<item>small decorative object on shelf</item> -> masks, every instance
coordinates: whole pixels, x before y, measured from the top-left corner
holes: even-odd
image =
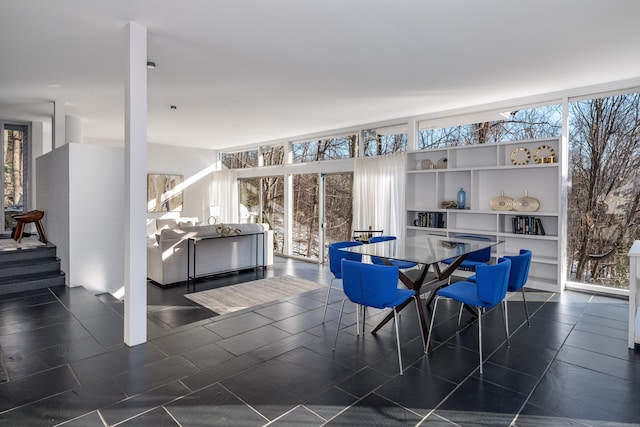
[[[529,216],[514,216],[512,219],[512,232],[515,234],[540,235],[545,235],[545,231],[540,218]]]
[[[492,198],[489,202],[491,209],[499,211],[508,211],[513,210],[513,204],[514,200],[512,198],[504,196],[504,191],[501,191],[501,196],[496,197]]]
[[[528,196],[528,191],[525,190],[525,194],[524,197],[515,199],[513,202],[513,207],[515,211],[532,212],[539,210],[540,205],[539,201],[536,199]]]
[[[525,147],[517,147],[512,151],[511,156],[511,160],[514,165],[524,165],[529,163],[531,158],[531,154],[529,150]]]
[[[466,194],[463,188],[460,188],[460,189],[457,194],[457,208],[459,209],[463,209],[465,208],[466,200]]]
[[[442,208],[444,209],[448,209],[457,208],[457,205],[455,201],[443,201],[441,204]]]
[[[420,165],[422,170],[426,170],[433,169],[436,167],[430,159],[425,159],[423,160],[422,160]]]
[[[448,165],[448,161],[447,157],[443,157],[438,160],[437,165],[438,169],[446,169]]]
[[[556,161],[555,152],[553,148],[547,145],[542,145],[537,148],[534,152],[534,161],[539,164],[548,163],[555,163]]]

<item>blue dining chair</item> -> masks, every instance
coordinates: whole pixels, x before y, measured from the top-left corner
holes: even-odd
[[[407,261],[393,260],[388,260],[391,264],[396,266],[400,269],[407,269],[415,267],[417,263]],[[383,235],[385,236],[377,236],[369,238],[369,243],[374,243],[388,241],[393,241],[398,240],[396,236]],[[388,265],[380,258],[375,256],[371,256],[371,262],[375,264],[382,265]]]
[[[428,349],[429,345],[435,318],[438,302],[440,298],[449,298],[477,309],[478,323],[479,367],[480,374],[483,374],[482,331],[482,315],[483,309],[489,309],[499,304],[504,308],[504,305],[500,304],[504,299],[506,295],[511,266],[511,260],[504,258],[500,258],[497,264],[491,265],[478,265],[476,268],[476,283],[466,281],[458,282],[441,289],[437,291],[431,322],[426,345]],[[505,323],[505,332],[507,339],[509,339],[506,314],[503,309],[503,315]]]
[[[342,259],[347,259],[359,262],[362,260],[362,255],[358,253],[354,253],[340,250],[342,248],[364,245],[362,242],[354,241],[345,241],[341,242],[337,242],[330,244],[328,248],[329,256],[329,264],[330,270],[333,275],[327,293],[324,310],[323,318],[322,322],[324,323],[326,316],[327,309],[331,290],[333,286],[333,280],[342,280],[341,263]]]
[[[518,256],[503,256],[511,261],[512,265],[507,290],[507,292],[514,292],[521,291],[527,320],[527,325],[530,326],[530,319],[526,301],[524,287],[527,283],[532,257],[532,252],[529,250],[521,249]],[[506,302],[505,300],[505,313],[507,313]]]
[[[477,265],[487,265],[491,258],[491,247],[487,247],[487,248],[469,253],[459,266],[458,269],[465,271],[474,272]],[[489,237],[474,235],[457,235],[453,238],[466,239],[473,239],[478,240],[491,241]],[[450,264],[454,262],[455,258],[451,258],[441,261],[445,264]]]
[[[527,325],[530,326],[530,319],[525,294],[524,287],[527,283],[532,257],[532,251],[525,249],[520,249],[519,255],[511,256],[503,256],[511,261],[511,268],[507,290],[507,292],[514,292],[521,291],[527,320]],[[475,275],[474,275],[467,278],[466,280],[470,282],[475,282]],[[508,313],[506,299],[505,300],[505,313]]]
[[[333,350],[336,346],[345,302],[349,300],[359,305],[381,309],[389,308],[393,310],[399,366],[401,376],[403,371],[398,322],[398,316],[397,307],[413,298],[416,305],[416,312],[420,323],[420,314],[418,309],[419,299],[413,290],[397,288],[399,273],[399,267],[364,263],[343,259],[342,264],[343,289],[346,296],[342,302]],[[423,347],[426,352],[422,328],[419,326]]]

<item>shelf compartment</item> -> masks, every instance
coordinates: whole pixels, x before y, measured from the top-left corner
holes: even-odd
[[[406,200],[408,210],[415,211],[422,211],[433,210],[440,207],[437,198],[437,175],[433,173],[427,174],[408,174],[406,178]],[[414,224],[408,222],[407,225]]]
[[[448,153],[446,149],[441,150],[423,150],[410,152],[407,158],[407,171],[421,171],[425,172],[437,170],[437,165],[439,160],[444,157],[448,157]],[[424,159],[430,161],[434,168],[428,169],[423,169],[422,163]]]
[[[520,249],[527,249],[532,251],[533,257],[542,256],[552,258],[559,259],[558,248],[558,242],[557,238],[550,238],[544,239],[545,236],[529,236],[517,235],[500,235],[500,239],[505,241],[501,248],[501,253],[506,253],[515,254],[519,253]]]
[[[472,202],[474,197],[471,191],[471,173],[468,171],[448,171],[446,172],[442,172],[438,174],[439,178],[438,192],[439,196],[438,204],[440,208],[442,201],[456,201],[458,192],[462,187],[466,194],[466,198],[465,207],[473,206]]]
[[[528,164],[520,166],[527,166],[531,165],[536,166],[551,165],[559,163],[559,138],[551,138],[549,139],[524,140],[507,143],[501,143],[500,156],[500,160],[499,164],[502,166],[513,166],[511,159],[511,155],[514,150],[522,147],[529,151],[530,155],[530,160]],[[555,153],[555,163],[550,163],[540,164],[536,163],[534,155],[537,149],[543,146],[547,146],[552,148]]]
[[[539,170],[531,168],[521,169],[518,173],[498,169],[479,172],[478,182],[475,196],[477,200],[479,209],[490,208],[490,200],[494,197],[500,196],[503,191],[505,196],[515,199],[524,197],[526,191],[529,197],[537,199],[540,203],[539,212],[555,212],[559,210],[558,168],[549,168],[547,173],[541,174]],[[508,211],[524,215],[535,214],[531,212]]]
[[[498,152],[498,146],[495,144],[486,144],[482,145],[476,145],[454,148],[450,149],[449,156],[449,167],[461,169],[468,168],[489,167],[493,167],[497,166]]]
[[[509,214],[500,215],[499,222],[499,232],[506,235],[527,236],[538,238],[551,237],[557,240],[558,232],[558,221],[557,216],[538,215],[538,212],[530,212],[532,213],[509,211]],[[513,220],[518,217],[522,217],[524,218],[529,217],[539,219],[545,234],[525,234],[527,233],[519,234],[515,233],[513,229]]]
[[[447,222],[446,224],[449,229],[464,230],[474,233],[481,232],[488,232],[495,234],[497,216],[494,214],[476,213],[472,211],[466,211],[462,210],[458,211],[452,209],[447,211]]]

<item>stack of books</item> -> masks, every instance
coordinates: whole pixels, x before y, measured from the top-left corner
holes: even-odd
[[[516,234],[541,235],[545,235],[545,231],[540,218],[535,217],[531,216],[516,216],[512,218],[512,232]]]

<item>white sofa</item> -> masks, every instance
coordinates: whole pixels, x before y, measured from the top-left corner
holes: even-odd
[[[198,241],[196,256],[196,276],[202,276],[256,267],[256,255],[258,266],[273,266],[273,231],[268,229],[268,224],[224,224],[224,226],[241,232],[236,236],[228,236],[220,233],[220,227],[213,225],[193,225],[193,219],[180,218],[173,220],[156,220],[157,231],[149,236],[147,248],[147,277],[159,285],[166,285],[187,281],[187,243],[189,237],[206,238]],[[252,233],[261,233],[258,237]],[[190,254],[193,256],[193,246]]]

